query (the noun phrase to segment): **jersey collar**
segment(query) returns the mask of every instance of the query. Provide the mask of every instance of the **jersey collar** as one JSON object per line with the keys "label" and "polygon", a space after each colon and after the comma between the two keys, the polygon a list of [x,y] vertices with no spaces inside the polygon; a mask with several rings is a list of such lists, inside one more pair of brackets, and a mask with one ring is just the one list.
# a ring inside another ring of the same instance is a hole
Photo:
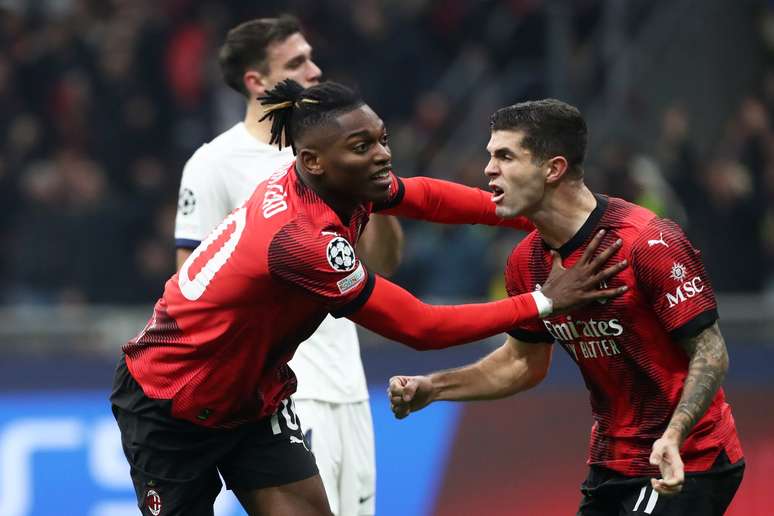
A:
{"label": "jersey collar", "polygon": [[[597,200],[597,204],[584,223],[581,227],[570,239],[557,249],[562,259],[566,258],[585,243],[595,230],[605,212],[608,205],[608,197],[600,194],[595,193],[594,196]],[[544,240],[543,244],[546,249],[552,249]]]}

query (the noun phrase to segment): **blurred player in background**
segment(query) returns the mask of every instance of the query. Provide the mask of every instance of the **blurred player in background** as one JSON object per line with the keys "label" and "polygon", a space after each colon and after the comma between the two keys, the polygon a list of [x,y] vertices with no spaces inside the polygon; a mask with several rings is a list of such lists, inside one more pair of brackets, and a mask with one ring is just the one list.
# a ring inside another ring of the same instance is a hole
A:
{"label": "blurred player in background", "polygon": [[582,163],[585,155],[587,135],[585,122],[577,109],[554,99],[518,104],[498,110],[492,117],[491,136],[487,149],[491,157],[484,173],[489,177],[498,216],[507,217],[526,215],[538,228],[514,248],[505,270],[508,294],[516,295],[542,288],[551,268],[551,253],[558,253],[566,263],[572,263],[587,250],[587,244],[599,229],[608,230],[604,241],[624,240],[616,258],[629,260],[632,267],[604,285],[611,286],[628,285],[628,293],[608,302],[594,303],[562,315],[518,325],[511,329],[504,345],[474,365],[424,376],[393,376],[388,391],[396,418],[402,418],[436,400],[471,400],[503,398],[536,386],[546,376],[555,339],[578,365],[589,389],[594,420],[589,455],[590,473],[581,488],[583,495],[578,514],[584,516],[637,514],[718,516],[725,512],[741,482],[745,465],[733,418],[721,387],[728,365],[727,349],[717,324],[718,314],[714,295],[699,255],[677,224],[627,201],[592,193],[584,184]]}
{"label": "blurred player in background", "polygon": [[[256,99],[284,79],[292,78],[306,88],[320,81],[321,71],[312,58],[312,49],[302,33],[298,20],[285,14],[277,18],[255,19],[239,25],[229,32],[221,49],[219,59],[225,82],[247,100],[244,120],[199,149],[185,165],[179,193],[179,206],[175,231],[178,269],[211,230],[251,195],[257,185],[275,172],[286,169],[293,158],[290,148],[282,150],[269,144],[271,125],[269,121],[260,122],[262,108]],[[368,515],[374,513],[375,467],[373,432],[366,382],[355,324],[346,319],[335,319],[329,315],[309,339],[300,346],[291,364],[299,379],[298,388],[293,398],[300,414],[304,433],[314,452],[333,512],[337,515]],[[372,218],[358,245],[358,252],[372,271],[389,276],[397,266],[400,259],[403,237],[399,223],[392,217],[376,215]]]}
{"label": "blurred player in background", "polygon": [[[621,245],[619,240],[592,259],[602,233],[572,268],[564,269],[557,258],[541,292],[530,292],[490,303],[452,306],[428,306],[396,285],[368,271],[356,255],[356,245],[373,211],[450,223],[503,224],[485,191],[427,178],[398,179],[391,173],[391,155],[383,122],[352,90],[330,81],[306,89],[288,79],[263,96],[272,125],[270,142],[290,145],[297,159],[260,184],[247,202],[231,213],[186,259],[180,271],[169,280],[146,327],[126,345],[116,373],[111,399],[142,514],[208,515],[221,486],[219,472],[250,515],[330,515],[323,485],[289,398],[296,388],[295,374],[287,365],[300,342],[310,336],[329,313],[350,319],[386,337],[420,349],[436,349],[481,339],[533,319],[624,293],[625,286],[600,290],[597,286],[625,268],[625,261],[600,270]],[[524,227],[517,218],[512,225]]]}

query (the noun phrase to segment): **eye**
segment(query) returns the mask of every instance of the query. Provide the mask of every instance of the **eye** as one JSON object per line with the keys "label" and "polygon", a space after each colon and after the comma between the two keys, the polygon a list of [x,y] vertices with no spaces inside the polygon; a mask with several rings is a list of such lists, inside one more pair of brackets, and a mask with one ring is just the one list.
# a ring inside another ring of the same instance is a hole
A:
{"label": "eye", "polygon": [[293,59],[289,62],[286,65],[286,69],[291,70],[295,70],[299,68],[303,65],[306,60],[307,59],[303,56],[299,56],[299,57]]}
{"label": "eye", "polygon": [[389,141],[388,134],[385,132],[380,139],[380,143],[385,146],[387,146]]}
{"label": "eye", "polygon": [[361,154],[367,152],[369,146],[366,142],[362,142],[355,144],[352,148],[352,150],[356,153]]}

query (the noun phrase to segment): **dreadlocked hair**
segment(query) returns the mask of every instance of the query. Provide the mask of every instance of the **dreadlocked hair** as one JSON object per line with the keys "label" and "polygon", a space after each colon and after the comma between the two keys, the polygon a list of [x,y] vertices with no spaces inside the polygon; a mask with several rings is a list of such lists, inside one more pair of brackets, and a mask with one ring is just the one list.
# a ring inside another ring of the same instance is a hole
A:
{"label": "dreadlocked hair", "polygon": [[290,146],[296,155],[296,140],[309,129],[331,122],[339,115],[356,109],[365,103],[356,91],[336,82],[324,82],[305,89],[297,82],[291,79],[286,79],[257,99],[265,108],[259,122],[268,118],[272,121],[270,144],[277,144],[279,149],[283,149],[283,135],[285,146]]}

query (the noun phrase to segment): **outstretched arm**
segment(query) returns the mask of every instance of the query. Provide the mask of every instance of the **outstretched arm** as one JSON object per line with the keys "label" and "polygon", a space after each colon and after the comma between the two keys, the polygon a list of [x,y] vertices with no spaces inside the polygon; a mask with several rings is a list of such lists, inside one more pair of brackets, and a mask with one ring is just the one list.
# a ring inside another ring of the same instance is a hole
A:
{"label": "outstretched arm", "polygon": [[391,201],[384,206],[375,206],[375,212],[448,224],[479,224],[508,227],[529,231],[535,228],[526,218],[503,219],[496,215],[495,206],[491,199],[491,194],[483,190],[466,186],[452,182],[424,177],[396,178],[396,191]]}
{"label": "outstretched arm", "polygon": [[[437,306],[424,303],[397,285],[385,279],[377,277],[371,294],[363,306],[347,317],[366,328],[392,340],[398,341],[418,350],[440,349],[478,340],[504,332],[518,324],[550,313],[550,304],[545,303],[543,294],[538,293],[526,294],[488,303]],[[538,309],[538,302],[542,302],[543,312]]]}
{"label": "outstretched arm", "polygon": [[626,290],[626,286],[613,289],[598,290],[598,284],[626,268],[625,260],[600,271],[621,244],[620,239],[597,256],[591,258],[602,239],[605,231],[599,231],[578,261],[569,269],[563,269],[559,255],[555,255],[551,273],[541,291],[527,293],[488,303],[440,306],[425,304],[400,287],[382,278],[376,278],[372,292],[363,291],[362,304],[349,304],[346,312],[333,313],[337,316],[345,316],[357,323],[388,338],[404,343],[418,350],[439,349],[482,339],[511,329],[531,319],[546,316],[553,312],[561,312],[592,301],[622,294]]}
{"label": "outstretched arm", "polygon": [[693,427],[704,414],[712,402],[727,372],[729,360],[724,340],[716,322],[696,336],[680,342],[690,359],[688,376],[685,381],[681,398],[665,432],[654,444],[650,460],[651,464],[659,466],[662,475],[662,479],[652,479],[653,489],[662,494],[674,494],[681,490],[684,479],[683,464],[678,450]]}
{"label": "outstretched arm", "polygon": [[524,343],[510,336],[503,345],[478,362],[461,368],[434,373],[428,376],[395,376],[390,379],[388,390],[392,410],[396,418],[401,419],[435,401],[445,400],[450,401],[487,400],[503,398],[531,388],[540,383],[547,373],[550,364],[552,345],[545,343]]}

